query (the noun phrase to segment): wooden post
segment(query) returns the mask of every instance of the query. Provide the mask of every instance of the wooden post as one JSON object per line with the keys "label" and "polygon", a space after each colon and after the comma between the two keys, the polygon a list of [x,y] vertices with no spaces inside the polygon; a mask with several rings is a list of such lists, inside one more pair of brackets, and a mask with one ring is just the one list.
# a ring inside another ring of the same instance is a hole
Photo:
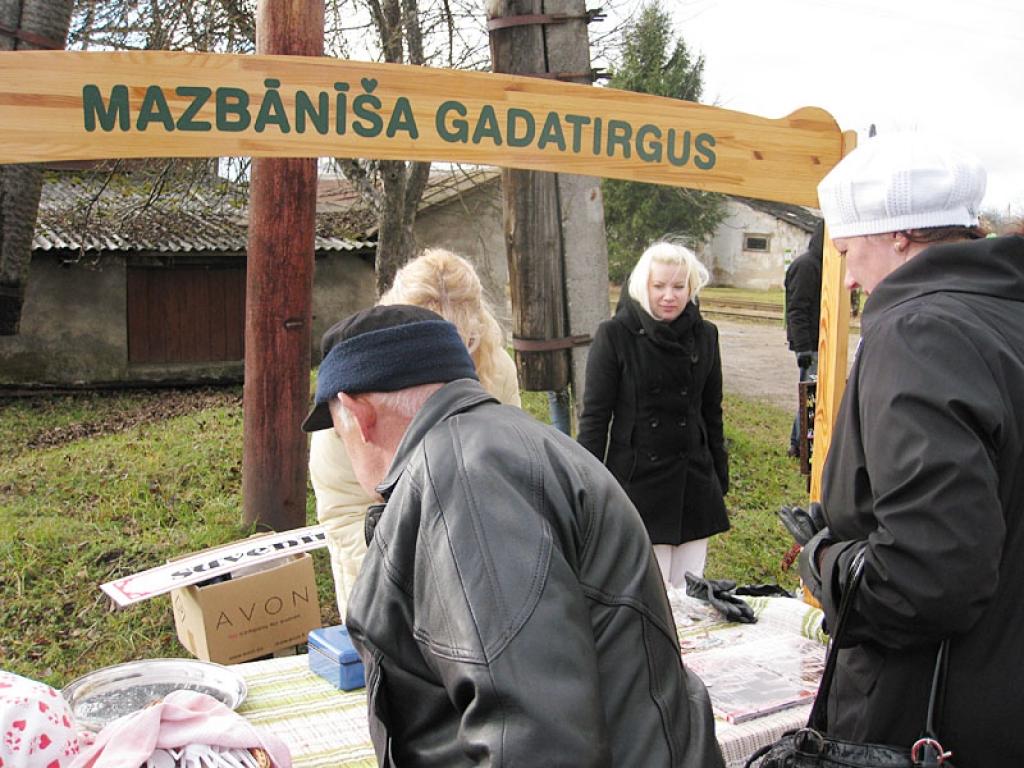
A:
{"label": "wooden post", "polygon": [[[561,338],[567,335],[566,330],[557,176],[551,173],[503,169],[502,174],[504,225],[512,304],[514,340],[537,341]],[[492,30],[489,34],[493,71],[519,75],[546,73],[544,32],[542,24],[525,24]],[[547,352],[529,352],[517,348],[516,357],[521,387],[527,390],[549,390],[565,388],[569,380],[569,355],[567,351]],[[489,18],[496,19],[542,14],[544,10],[542,0],[494,0]]]}
{"label": "wooden post", "polygon": [[[559,204],[561,224],[563,265],[568,335],[592,337],[598,324],[608,318],[608,258],[600,178],[558,173]],[[548,26],[545,31],[548,69],[555,72],[584,74],[592,72],[587,23],[582,19],[575,19],[566,23]],[[586,363],[590,345],[573,346],[571,354],[571,370],[574,416],[578,420],[583,401]],[[578,16],[586,14],[585,0],[547,0],[544,7],[547,12]],[[590,84],[592,77],[582,76],[572,81]]]}
{"label": "wooden post", "polygon": [[[591,336],[598,323],[607,318],[607,256],[600,183],[596,178],[565,174],[505,170],[502,175],[506,237],[513,308],[513,336],[518,340],[558,340],[573,336]],[[493,0],[489,16],[497,23],[511,24],[492,29],[490,39],[494,71],[522,75],[544,75],[564,81],[588,84],[592,82],[584,0]],[[587,346],[582,345],[545,352],[516,351],[521,385],[526,390],[558,390],[572,383],[578,405],[582,400]],[[550,24],[539,20],[515,25],[515,17],[558,15],[572,17]]]}
{"label": "wooden post", "polygon": [[[834,248],[827,227],[824,236],[818,371],[810,497],[812,501],[820,500],[823,469],[831,443],[835,421],[845,389],[847,369],[850,309],[850,296],[844,285],[845,273],[845,258]],[[843,157],[855,148],[857,140],[855,131],[843,132]]]}
{"label": "wooden post", "polygon": [[[312,292],[314,266],[317,159],[274,159],[252,160],[246,295],[243,477],[243,521],[279,531],[305,525],[307,444],[301,425],[309,404]],[[323,54],[324,0],[260,0],[257,11],[257,53],[318,56]]]}

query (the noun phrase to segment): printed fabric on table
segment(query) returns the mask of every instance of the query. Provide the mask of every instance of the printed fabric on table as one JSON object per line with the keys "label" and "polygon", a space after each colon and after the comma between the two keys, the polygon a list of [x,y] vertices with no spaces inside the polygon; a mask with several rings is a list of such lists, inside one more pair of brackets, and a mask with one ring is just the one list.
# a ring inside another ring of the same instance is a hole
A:
{"label": "printed fabric on table", "polygon": [[58,692],[48,685],[5,671],[0,671],[0,757],[0,768],[67,768],[78,753],[80,748],[75,725],[68,705]]}

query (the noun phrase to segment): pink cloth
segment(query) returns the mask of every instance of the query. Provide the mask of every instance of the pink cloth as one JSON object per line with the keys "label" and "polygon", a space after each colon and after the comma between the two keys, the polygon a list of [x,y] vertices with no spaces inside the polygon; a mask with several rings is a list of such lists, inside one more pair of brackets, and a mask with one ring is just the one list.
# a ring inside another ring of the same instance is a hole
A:
{"label": "pink cloth", "polygon": [[0,768],[67,768],[80,749],[71,712],[65,700],[50,686],[8,672],[0,671]]}
{"label": "pink cloth", "polygon": [[260,732],[242,717],[211,696],[191,691],[179,690],[170,693],[159,703],[115,720],[98,733],[94,745],[85,748],[70,768],[124,768],[128,766],[141,766],[152,754],[155,749],[175,749],[194,744],[246,749],[261,746],[268,754],[275,768],[291,768],[291,757],[287,746],[276,736]]}

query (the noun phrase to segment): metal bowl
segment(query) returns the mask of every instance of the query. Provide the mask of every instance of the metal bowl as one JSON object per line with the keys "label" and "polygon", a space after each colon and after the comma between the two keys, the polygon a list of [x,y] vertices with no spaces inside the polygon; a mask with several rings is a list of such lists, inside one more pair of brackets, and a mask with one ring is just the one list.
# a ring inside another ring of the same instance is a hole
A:
{"label": "metal bowl", "polygon": [[67,701],[79,726],[95,732],[117,718],[146,707],[175,690],[189,690],[208,694],[232,709],[238,708],[248,693],[244,679],[229,668],[219,664],[188,659],[151,659],[110,666],[89,673],[75,680],[62,689],[62,695]]}

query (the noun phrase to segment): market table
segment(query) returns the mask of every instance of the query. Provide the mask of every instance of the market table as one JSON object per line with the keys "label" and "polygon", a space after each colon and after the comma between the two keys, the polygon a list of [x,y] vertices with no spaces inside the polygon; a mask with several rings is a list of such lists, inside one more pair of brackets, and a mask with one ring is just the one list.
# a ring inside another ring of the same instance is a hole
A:
{"label": "market table", "polygon": [[[777,739],[784,731],[804,725],[824,657],[821,612],[799,601],[783,598],[747,598],[759,620],[753,625],[727,624],[706,604],[674,591],[670,596],[685,663],[705,680],[716,704],[716,734],[729,768],[739,767],[754,750]],[[306,654],[236,665],[249,687],[248,697],[239,710],[252,723],[269,729],[289,744],[295,768],[374,768],[376,762],[368,733],[365,690],[339,691],[308,669]],[[771,692],[762,699],[754,683],[766,683]],[[753,716],[760,706],[769,713]],[[778,706],[786,706],[780,711],[769,711]]]}

